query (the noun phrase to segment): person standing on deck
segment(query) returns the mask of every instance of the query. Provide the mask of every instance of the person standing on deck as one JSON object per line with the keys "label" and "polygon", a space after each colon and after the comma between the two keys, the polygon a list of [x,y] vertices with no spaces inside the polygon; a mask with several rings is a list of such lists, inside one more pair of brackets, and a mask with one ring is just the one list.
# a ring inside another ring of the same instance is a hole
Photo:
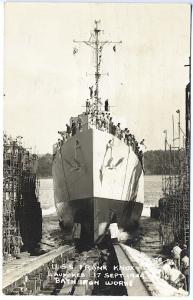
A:
{"label": "person standing on deck", "polygon": [[141,149],[138,154],[139,159],[143,167],[144,164],[143,159],[143,153]]}
{"label": "person standing on deck", "polygon": [[116,136],[120,139],[121,128],[120,127],[120,123],[118,123],[116,127]]}
{"label": "person standing on deck", "polygon": [[90,101],[88,98],[86,101],[86,113],[89,114],[90,112],[90,108],[91,106]]}
{"label": "person standing on deck", "polygon": [[77,120],[79,132],[80,131],[82,130],[82,120],[80,116],[78,116],[78,120]]}
{"label": "person standing on deck", "polygon": [[77,130],[76,124],[74,120],[72,120],[71,131],[72,129],[72,135],[73,137],[76,133],[76,129]]}
{"label": "person standing on deck", "polygon": [[67,123],[66,126],[66,132],[68,137],[71,133],[71,129],[69,125]]}
{"label": "person standing on deck", "polygon": [[112,117],[110,117],[109,120],[109,133],[112,134],[113,132],[113,124]]}
{"label": "person standing on deck", "polygon": [[93,96],[93,86],[91,86],[92,87],[89,87],[90,93],[90,97],[92,100]]}
{"label": "person standing on deck", "polygon": [[99,120],[100,122],[99,116],[97,111],[96,116],[96,128],[99,129],[99,122],[100,124]]}
{"label": "person standing on deck", "polygon": [[124,141],[127,145],[128,143],[128,138],[129,132],[128,128],[125,128],[124,131]]}
{"label": "person standing on deck", "polygon": [[141,139],[143,140],[140,142],[140,149],[143,153],[145,151],[146,147],[144,143],[145,141],[145,139]]}

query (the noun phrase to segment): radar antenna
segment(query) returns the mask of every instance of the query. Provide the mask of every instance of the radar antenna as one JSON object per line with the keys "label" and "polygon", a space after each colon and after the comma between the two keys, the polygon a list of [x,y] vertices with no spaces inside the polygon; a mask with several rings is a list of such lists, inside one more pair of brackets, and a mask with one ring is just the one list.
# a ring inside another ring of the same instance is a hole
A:
{"label": "radar antenna", "polygon": [[[122,41],[107,41],[109,40],[104,41],[100,41],[99,38],[101,31],[102,31],[98,26],[100,22],[100,20],[98,21],[95,20],[95,27],[94,29],[91,33],[90,39],[87,41],[79,41],[73,40],[74,43],[83,43],[90,47],[94,49],[95,53],[95,89],[94,94],[96,110],[99,111],[100,111],[101,103],[99,96],[99,82],[101,75],[105,75],[100,72],[101,67],[101,63],[103,47],[108,44],[118,44],[122,43]],[[116,49],[115,45],[114,45],[113,50],[116,51]]]}

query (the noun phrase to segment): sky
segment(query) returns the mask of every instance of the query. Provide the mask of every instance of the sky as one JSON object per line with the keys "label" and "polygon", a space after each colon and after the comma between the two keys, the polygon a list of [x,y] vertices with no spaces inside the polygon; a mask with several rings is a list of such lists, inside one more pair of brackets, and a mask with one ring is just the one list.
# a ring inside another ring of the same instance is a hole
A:
{"label": "sky", "polygon": [[[120,123],[123,128],[128,127],[138,140],[145,139],[147,150],[164,149],[164,136],[163,131],[167,129],[170,142],[172,137],[172,113],[175,121],[175,136],[177,136],[177,115],[176,110],[180,109],[183,129],[185,114],[185,87],[188,82],[189,69],[183,66],[188,63],[190,52],[190,6],[186,4],[147,4],[101,3],[95,4],[83,3],[5,3],[4,70],[4,130],[15,138],[18,134],[23,136],[24,146],[31,146],[33,150],[40,154],[52,152],[52,147],[59,137],[57,132],[65,129],[65,125],[69,120],[71,116],[75,116],[84,110],[85,101],[89,96],[89,88],[94,82],[94,54],[92,49],[83,44],[74,45],[73,40],[89,40],[91,31],[94,27],[94,20],[100,20],[100,28],[105,31],[101,35],[101,40],[122,41],[116,48],[116,52],[112,50],[113,44],[106,45],[103,52],[102,73],[110,73],[101,77],[100,94],[102,100],[109,99],[113,120]],[[78,48],[78,53],[73,56],[73,47]]]}

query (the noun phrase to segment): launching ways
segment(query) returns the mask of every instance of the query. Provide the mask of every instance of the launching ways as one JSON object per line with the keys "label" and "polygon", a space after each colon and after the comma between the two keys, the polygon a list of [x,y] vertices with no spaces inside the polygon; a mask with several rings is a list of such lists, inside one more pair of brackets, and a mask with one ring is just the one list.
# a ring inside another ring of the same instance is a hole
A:
{"label": "launching ways", "polygon": [[[159,277],[159,268],[147,255],[123,244],[118,244],[111,247],[111,251],[94,249],[77,254],[73,246],[62,246],[38,257],[27,258],[23,263],[17,260],[11,261],[4,267],[3,276],[3,294],[10,295],[16,294],[23,295],[109,295],[148,296],[148,295],[159,296],[186,296],[189,294],[182,290],[178,290]],[[110,259],[110,267],[108,260],[102,259],[106,252]]]}
{"label": "launching ways", "polygon": [[143,282],[140,275],[137,271],[134,266],[125,252],[123,247],[119,244],[118,245],[114,245],[115,252],[118,259],[119,264],[119,268],[120,268],[123,275],[124,281],[124,282],[127,283],[126,287],[128,296],[132,295],[133,296],[147,296],[151,295],[151,293]]}

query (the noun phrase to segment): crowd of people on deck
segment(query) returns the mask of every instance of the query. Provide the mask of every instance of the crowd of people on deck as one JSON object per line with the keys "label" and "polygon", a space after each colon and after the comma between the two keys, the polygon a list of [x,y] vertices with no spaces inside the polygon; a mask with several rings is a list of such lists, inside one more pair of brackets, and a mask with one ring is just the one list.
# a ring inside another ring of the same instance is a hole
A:
{"label": "crowd of people on deck", "polygon": [[171,252],[172,258],[163,260],[162,263],[163,265],[161,271],[161,277],[167,281],[170,284],[176,288],[182,288],[186,290],[187,292],[189,289],[189,253],[187,247],[188,246],[184,244],[182,248],[180,247],[178,243],[176,243],[173,248]]}
{"label": "crowd of people on deck", "polygon": [[[128,146],[132,147],[133,150],[143,165],[143,153],[145,149],[145,145],[144,144],[145,140],[143,139],[139,144],[134,135],[130,133],[130,131],[128,128],[122,129],[120,123],[115,124],[110,114],[109,109],[108,98],[105,102],[104,111],[99,111],[94,103],[91,104],[90,99],[86,99],[86,110],[83,114],[88,115],[88,123],[90,127],[94,126],[101,131],[105,131],[111,134],[124,141]],[[57,142],[58,147],[71,136],[75,135],[77,131],[82,131],[84,125],[80,115],[77,119],[72,119],[71,124],[72,125],[66,124],[66,131],[57,131],[62,137],[62,139],[58,139],[58,144]]]}

